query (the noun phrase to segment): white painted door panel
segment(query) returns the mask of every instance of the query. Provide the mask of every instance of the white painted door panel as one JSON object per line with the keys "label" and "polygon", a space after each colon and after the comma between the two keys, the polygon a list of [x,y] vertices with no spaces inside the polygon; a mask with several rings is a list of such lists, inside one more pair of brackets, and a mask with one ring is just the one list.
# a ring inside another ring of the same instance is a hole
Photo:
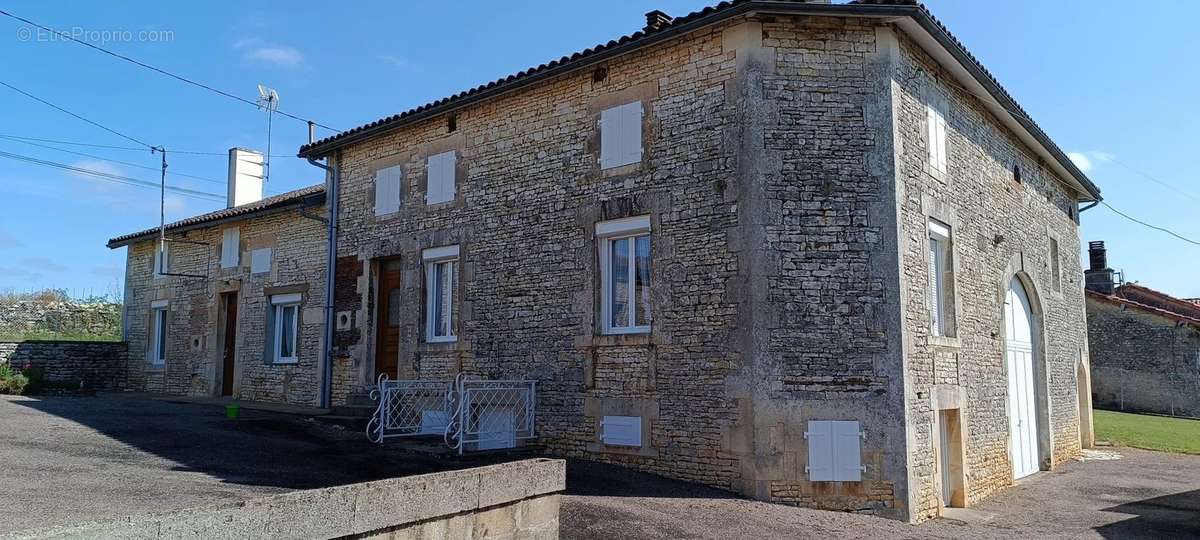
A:
{"label": "white painted door panel", "polygon": [[1014,478],[1020,478],[1038,471],[1038,452],[1034,360],[1032,343],[1033,331],[1033,318],[1027,294],[1020,282],[1015,279],[1011,283],[1005,302],[1006,354],[1009,383],[1010,446]]}

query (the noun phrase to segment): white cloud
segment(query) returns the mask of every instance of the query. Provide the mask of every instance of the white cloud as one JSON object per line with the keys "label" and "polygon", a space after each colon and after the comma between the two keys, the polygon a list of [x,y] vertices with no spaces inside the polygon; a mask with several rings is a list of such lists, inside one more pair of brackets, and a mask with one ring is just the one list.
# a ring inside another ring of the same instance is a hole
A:
{"label": "white cloud", "polygon": [[1068,152],[1067,156],[1082,172],[1087,173],[1094,169],[1099,164],[1111,162],[1115,160],[1115,155],[1111,153],[1102,151],[1079,151],[1077,152]]}
{"label": "white cloud", "polygon": [[263,62],[286,68],[294,68],[303,63],[303,54],[294,47],[272,44],[268,44],[257,38],[244,38],[233,43],[233,49],[244,50],[244,58],[251,61]]}
{"label": "white cloud", "polygon": [[381,55],[377,57],[381,61],[401,71],[419,71],[419,67],[408,59],[401,57],[390,55]]}
{"label": "white cloud", "polygon": [[1089,172],[1093,166],[1091,161],[1085,154],[1077,152],[1068,152],[1067,156],[1079,169],[1085,173]]}
{"label": "white cloud", "polygon": [[[106,161],[90,159],[84,159],[72,163],[72,166],[83,169],[86,169],[110,175],[122,176],[126,175],[124,170]],[[118,186],[117,182],[112,180],[108,180],[98,176],[77,171],[70,171],[67,173],[74,177],[91,181],[92,187],[99,191],[107,192],[115,190]]]}

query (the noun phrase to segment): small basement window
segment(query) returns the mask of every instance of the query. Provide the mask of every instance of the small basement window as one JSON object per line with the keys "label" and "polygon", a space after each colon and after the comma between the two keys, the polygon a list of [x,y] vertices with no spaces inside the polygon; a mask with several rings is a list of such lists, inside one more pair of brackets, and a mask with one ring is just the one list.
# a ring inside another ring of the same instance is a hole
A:
{"label": "small basement window", "polygon": [[642,418],[638,416],[603,416],[601,423],[601,440],[605,445],[619,446],[642,447]]}
{"label": "small basement window", "polygon": [[808,464],[805,468],[810,481],[861,481],[861,476],[865,469],[861,462],[861,442],[865,436],[858,421],[809,421],[807,430],[804,435],[808,442]]}
{"label": "small basement window", "polygon": [[607,169],[640,162],[642,158],[642,127],[643,109],[642,102],[638,101],[603,110],[600,121],[601,140],[600,163],[601,169]]}

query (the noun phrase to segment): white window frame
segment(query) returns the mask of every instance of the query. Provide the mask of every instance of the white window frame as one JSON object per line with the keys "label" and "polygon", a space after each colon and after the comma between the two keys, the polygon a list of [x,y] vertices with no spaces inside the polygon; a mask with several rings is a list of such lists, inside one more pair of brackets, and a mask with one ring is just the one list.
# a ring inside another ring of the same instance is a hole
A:
{"label": "white window frame", "polygon": [[[272,362],[276,364],[293,364],[298,363],[299,314],[302,297],[300,293],[272,295],[271,299],[271,309],[275,311],[273,315],[274,325],[272,337]],[[284,314],[287,308],[292,308],[291,356],[281,356],[283,340],[283,330]]]}
{"label": "white window frame", "polygon": [[456,167],[457,158],[455,150],[451,150],[427,157],[426,178],[426,204],[431,205],[452,202],[456,196]]}
{"label": "white window frame", "polygon": [[377,217],[395,213],[400,210],[402,193],[403,173],[401,165],[397,164],[376,170],[374,175],[375,197],[374,213]]}
{"label": "white window frame", "polygon": [[221,265],[222,269],[227,269],[237,267],[240,262],[240,229],[237,227],[232,227],[225,229],[222,233],[221,256]]}
{"label": "white window frame", "polygon": [[600,118],[601,143],[599,163],[602,170],[638,163],[642,160],[643,140],[642,126],[644,111],[642,101],[636,101],[602,110]]}
{"label": "white window frame", "polygon": [[939,337],[950,337],[954,335],[954,323],[952,319],[953,309],[948,309],[954,302],[952,284],[949,280],[953,280],[953,240],[951,227],[931,217],[928,221],[929,261],[929,304],[930,326],[932,335]]}
{"label": "white window frame", "polygon": [[[457,341],[457,335],[454,328],[455,314],[455,290],[459,285],[458,275],[460,250],[458,245],[426,249],[422,253],[422,257],[425,268],[425,290],[426,294],[425,311],[425,339],[427,343],[448,343]],[[437,335],[437,322],[434,318],[435,309],[438,303],[444,300],[434,293],[439,290],[435,283],[437,268],[442,265],[450,265],[452,276],[452,285],[444,292],[448,296],[444,303],[449,322],[446,335]]]}
{"label": "white window frame", "polygon": [[151,302],[151,323],[150,364],[154,366],[164,366],[167,358],[169,335],[169,307],[167,299]]}
{"label": "white window frame", "polygon": [[927,119],[926,132],[928,151],[928,162],[931,169],[940,173],[946,173],[948,168],[948,140],[947,131],[948,99],[938,91],[931,87],[926,89],[926,105]]}
{"label": "white window frame", "polygon": [[[649,324],[636,325],[637,315],[636,258],[632,252],[636,246],[636,237],[650,236],[651,230],[650,215],[639,216],[597,223],[596,230],[600,269],[600,307],[601,329],[603,334],[635,334],[651,332],[653,310],[645,315]],[[629,273],[630,285],[627,300],[629,306],[627,324],[622,326],[614,326],[611,319],[612,311],[612,290],[613,286],[611,264],[612,243],[622,239],[630,239]],[[651,263],[653,266],[653,250],[651,246]]]}

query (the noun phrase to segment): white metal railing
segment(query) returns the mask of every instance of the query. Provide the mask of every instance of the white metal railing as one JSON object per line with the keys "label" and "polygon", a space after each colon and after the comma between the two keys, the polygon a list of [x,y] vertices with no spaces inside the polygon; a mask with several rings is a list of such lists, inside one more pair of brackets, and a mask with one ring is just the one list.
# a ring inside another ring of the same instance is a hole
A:
{"label": "white metal railing", "polygon": [[376,410],[366,429],[367,435],[372,442],[381,443],[385,438],[422,435],[443,435],[449,422],[452,405],[448,400],[452,382],[443,380],[389,380],[387,374],[381,374],[376,387],[369,396],[378,402]]}
{"label": "white metal railing", "polygon": [[372,442],[381,443],[385,438],[424,435],[441,435],[448,446],[461,454],[465,452],[516,447],[516,441],[535,438],[536,412],[536,382],[531,380],[493,380],[473,379],[460,372],[454,381],[436,380],[389,380],[386,374],[380,376],[376,388],[371,393],[372,399],[378,400],[376,411],[367,427],[367,436]]}
{"label": "white metal railing", "polygon": [[456,378],[450,401],[453,405],[450,423],[446,430],[445,441],[449,447],[457,450],[460,455],[467,451],[475,451],[516,447],[516,441],[535,438],[536,412],[536,380],[487,380],[471,379],[461,372]]}

